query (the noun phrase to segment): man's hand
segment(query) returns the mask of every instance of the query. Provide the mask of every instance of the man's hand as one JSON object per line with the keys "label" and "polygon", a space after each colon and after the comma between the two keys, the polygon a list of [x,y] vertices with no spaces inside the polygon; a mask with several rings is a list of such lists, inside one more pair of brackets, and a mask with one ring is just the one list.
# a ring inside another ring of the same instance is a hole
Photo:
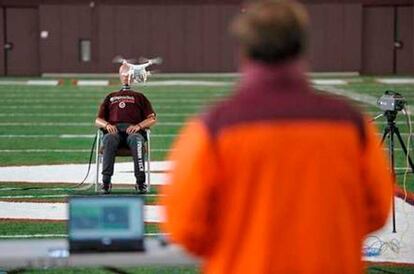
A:
{"label": "man's hand", "polygon": [[105,127],[104,129],[106,130],[111,134],[117,133],[118,131],[116,127],[117,126],[112,125],[108,123]]}
{"label": "man's hand", "polygon": [[127,128],[126,132],[129,134],[137,133],[137,132],[141,130],[141,126],[138,124],[134,125],[132,125]]}

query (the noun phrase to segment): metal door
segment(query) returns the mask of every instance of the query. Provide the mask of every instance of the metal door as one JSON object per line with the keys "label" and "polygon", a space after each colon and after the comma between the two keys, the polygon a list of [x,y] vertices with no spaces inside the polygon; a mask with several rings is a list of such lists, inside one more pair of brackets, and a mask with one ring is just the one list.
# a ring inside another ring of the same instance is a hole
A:
{"label": "metal door", "polygon": [[4,65],[6,75],[13,76],[38,75],[39,71],[38,28],[38,10],[35,8],[6,8],[4,13],[5,35],[4,48],[5,54],[4,58],[5,66]]}
{"label": "metal door", "polygon": [[410,7],[398,7],[396,10],[396,30],[394,46],[395,46],[395,73],[400,74],[414,74],[414,7]]}

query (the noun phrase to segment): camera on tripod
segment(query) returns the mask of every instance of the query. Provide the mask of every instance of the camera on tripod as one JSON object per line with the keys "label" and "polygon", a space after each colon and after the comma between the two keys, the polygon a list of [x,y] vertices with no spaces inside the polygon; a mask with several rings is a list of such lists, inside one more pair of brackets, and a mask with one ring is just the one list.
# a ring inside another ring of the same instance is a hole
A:
{"label": "camera on tripod", "polygon": [[404,108],[406,104],[406,100],[402,95],[398,93],[393,91],[389,90],[385,91],[384,95],[379,98],[377,102],[377,104],[381,110],[386,111],[392,111],[397,112],[395,111],[400,111]]}

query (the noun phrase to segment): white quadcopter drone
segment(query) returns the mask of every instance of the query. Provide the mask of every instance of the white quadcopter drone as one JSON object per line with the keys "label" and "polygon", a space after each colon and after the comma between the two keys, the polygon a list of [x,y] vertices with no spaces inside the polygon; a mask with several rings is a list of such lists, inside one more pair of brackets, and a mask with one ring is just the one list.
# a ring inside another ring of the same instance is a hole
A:
{"label": "white quadcopter drone", "polygon": [[130,83],[134,82],[139,83],[144,83],[146,82],[149,75],[151,75],[151,71],[147,71],[147,67],[148,67],[154,64],[161,64],[163,59],[159,57],[151,59],[141,58],[140,57],[141,64],[132,64],[133,60],[128,60],[123,58],[119,56],[118,56],[114,58],[113,62],[117,63],[121,63],[120,74],[125,75],[123,76],[128,76],[129,82]]}

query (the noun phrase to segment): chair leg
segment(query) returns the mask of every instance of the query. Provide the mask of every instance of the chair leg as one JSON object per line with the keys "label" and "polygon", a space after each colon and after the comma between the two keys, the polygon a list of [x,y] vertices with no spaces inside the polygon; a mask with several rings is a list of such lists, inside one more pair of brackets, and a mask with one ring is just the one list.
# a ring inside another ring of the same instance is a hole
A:
{"label": "chair leg", "polygon": [[96,146],[95,153],[96,153],[95,157],[96,169],[95,186],[95,192],[98,192],[99,181],[99,177],[101,157],[99,151],[101,144],[101,134],[100,130],[98,130],[97,135]]}
{"label": "chair leg", "polygon": [[147,172],[148,192],[150,192],[151,186],[151,170],[150,166],[151,158],[151,152],[150,135],[150,130],[147,130]]}

